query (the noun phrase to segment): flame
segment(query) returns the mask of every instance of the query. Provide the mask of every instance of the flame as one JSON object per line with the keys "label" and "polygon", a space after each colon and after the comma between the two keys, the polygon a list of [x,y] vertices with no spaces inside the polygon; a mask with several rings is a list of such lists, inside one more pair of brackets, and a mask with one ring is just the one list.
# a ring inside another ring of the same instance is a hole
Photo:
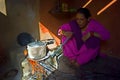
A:
{"label": "flame", "polygon": [[37,72],[45,74],[45,71],[43,67],[36,61],[28,58],[28,60],[32,67],[32,74],[36,74],[34,73]]}

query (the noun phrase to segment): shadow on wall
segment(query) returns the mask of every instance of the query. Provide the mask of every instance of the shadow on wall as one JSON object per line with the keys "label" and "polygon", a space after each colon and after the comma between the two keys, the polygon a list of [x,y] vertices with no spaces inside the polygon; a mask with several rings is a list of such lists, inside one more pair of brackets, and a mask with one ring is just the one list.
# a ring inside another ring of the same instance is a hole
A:
{"label": "shadow on wall", "polygon": [[7,33],[9,29],[8,27],[9,25],[8,17],[1,13],[0,14],[0,43],[2,43],[2,45],[7,45],[5,44],[4,44],[6,40],[6,36],[5,36]]}
{"label": "shadow on wall", "polygon": [[16,40],[16,36],[17,37],[19,33],[23,32],[27,32],[31,34],[34,38],[38,39],[39,35],[38,28],[40,27],[38,26],[39,22],[38,18],[39,14],[38,15],[39,11],[38,9],[39,3],[38,5],[39,0],[33,2],[35,3],[32,3],[32,0],[11,0],[13,1],[6,0],[2,0],[5,2],[3,3],[0,2],[0,12],[3,12],[1,11],[2,7],[1,5],[4,5],[6,8],[6,10],[5,10],[7,15],[5,15],[1,13],[0,14],[0,37],[2,37],[2,43],[7,43],[3,45],[9,50],[12,50],[16,48],[19,48],[20,46],[19,47]]}
{"label": "shadow on wall", "polygon": [[7,29],[7,27],[9,24],[8,25],[9,21],[8,23],[8,17],[1,13],[0,14],[0,66],[5,65],[7,63],[8,59],[7,50],[6,51],[5,47],[7,43],[6,41],[7,37],[5,36],[9,29]]}
{"label": "shadow on wall", "polygon": [[9,59],[8,60],[7,51],[4,49],[6,48],[2,48],[4,47],[0,44],[0,67],[1,67],[7,63]]}

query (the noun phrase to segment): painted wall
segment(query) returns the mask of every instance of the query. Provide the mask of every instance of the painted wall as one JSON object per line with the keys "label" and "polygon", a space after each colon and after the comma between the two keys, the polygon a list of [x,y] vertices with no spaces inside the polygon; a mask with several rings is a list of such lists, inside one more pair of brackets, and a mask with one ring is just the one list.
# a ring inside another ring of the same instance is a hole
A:
{"label": "painted wall", "polygon": [[[94,0],[86,7],[90,9],[93,17],[94,18],[101,22],[101,24],[102,24],[110,31],[111,35],[111,39],[107,42],[103,42],[102,46],[103,50],[103,51],[107,51],[107,54],[110,54],[115,56],[120,57],[119,50],[120,42],[119,42],[120,37],[120,33],[119,29],[120,29],[119,19],[120,15],[119,16],[120,12],[119,9],[120,5],[120,1],[119,0],[111,6],[105,11],[99,15],[97,15],[97,12],[101,9],[112,0],[104,0],[104,2],[100,0]],[[59,26],[66,22],[70,20],[71,18],[65,15],[61,14],[50,14],[49,11],[50,10],[56,6],[55,0],[48,1],[46,0],[40,0],[40,22],[43,24],[51,31],[55,34],[57,35],[57,30]],[[81,0],[71,0],[73,4],[69,5],[72,6],[73,6],[77,8],[80,7],[81,7],[89,0],[83,0],[85,1]],[[70,1],[68,0],[61,0],[64,1]]]}
{"label": "painted wall", "polygon": [[57,30],[60,25],[66,22],[70,19],[69,16],[65,15],[67,14],[62,15],[64,14],[53,14],[49,13],[49,11],[56,7],[57,3],[55,0],[47,1],[49,0],[40,0],[40,22],[45,26],[51,31],[55,34],[57,34]]}

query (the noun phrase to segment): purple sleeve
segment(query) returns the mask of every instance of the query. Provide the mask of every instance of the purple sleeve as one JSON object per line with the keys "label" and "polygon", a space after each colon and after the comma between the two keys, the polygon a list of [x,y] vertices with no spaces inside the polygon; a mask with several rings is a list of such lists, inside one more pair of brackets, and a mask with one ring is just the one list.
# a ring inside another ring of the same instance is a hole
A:
{"label": "purple sleeve", "polygon": [[109,32],[103,25],[96,21],[95,20],[91,20],[91,22],[89,24],[90,28],[93,28],[94,31],[98,33],[101,37],[102,40],[108,40],[110,37],[110,33]]}
{"label": "purple sleeve", "polygon": [[62,24],[64,25],[60,26],[59,30],[60,29],[67,31],[71,31],[70,25],[68,24]]}
{"label": "purple sleeve", "polygon": [[59,27],[58,31],[58,35],[61,35],[62,31],[62,30],[67,31],[71,31],[70,25],[68,24],[63,24],[63,25]]}
{"label": "purple sleeve", "polygon": [[[74,53],[72,49],[74,48],[74,45],[73,40],[69,40],[63,47],[63,52],[64,56],[68,57],[70,59],[75,59],[76,57],[75,58]],[[61,26],[60,27],[58,30],[58,35],[62,35],[60,34],[62,30],[67,31],[71,31],[70,25],[68,24],[64,24]],[[63,35],[61,41],[62,39],[62,43],[64,43],[64,42],[67,38],[64,36]]]}

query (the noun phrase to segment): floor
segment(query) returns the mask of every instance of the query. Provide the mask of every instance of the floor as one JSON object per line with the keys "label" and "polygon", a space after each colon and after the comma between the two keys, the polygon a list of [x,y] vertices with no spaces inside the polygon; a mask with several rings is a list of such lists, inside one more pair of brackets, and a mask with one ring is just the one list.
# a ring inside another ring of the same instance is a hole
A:
{"label": "floor", "polygon": [[[74,75],[75,70],[73,70],[64,63],[65,62],[64,60],[60,58],[62,61],[63,62],[59,62],[59,68],[50,75],[48,76],[47,80],[116,80],[120,80],[120,59],[118,59],[114,57],[110,56],[107,56],[103,58],[100,57],[96,58],[97,59],[90,62],[86,65],[82,66],[80,70],[81,73],[82,74],[76,77],[75,73]],[[21,49],[17,49],[10,52],[10,61],[3,66],[0,66],[0,80],[23,80],[21,79],[22,75],[22,71],[21,62],[25,59],[23,53],[22,53],[25,48],[19,48]],[[78,78],[79,76],[79,79]]]}
{"label": "floor", "polygon": [[0,80],[21,80],[22,74],[22,70],[21,63],[24,59],[23,50],[26,48],[22,47],[20,48],[14,49],[10,51],[9,56],[7,63],[5,63],[5,64],[0,66]]}
{"label": "floor", "polygon": [[[74,73],[74,69],[72,72],[71,69],[70,67],[67,71],[65,68],[65,65],[63,61],[62,65],[61,63],[60,66],[64,66],[64,67],[62,67],[54,72],[54,73],[49,76],[48,80],[120,80],[120,59],[114,58],[116,57],[107,56],[103,58],[102,57],[98,57],[98,58],[92,61],[85,65],[81,66],[82,67],[78,70],[76,71],[79,71],[79,75],[76,77],[77,76],[71,73]],[[63,60],[65,59],[60,59]]]}

